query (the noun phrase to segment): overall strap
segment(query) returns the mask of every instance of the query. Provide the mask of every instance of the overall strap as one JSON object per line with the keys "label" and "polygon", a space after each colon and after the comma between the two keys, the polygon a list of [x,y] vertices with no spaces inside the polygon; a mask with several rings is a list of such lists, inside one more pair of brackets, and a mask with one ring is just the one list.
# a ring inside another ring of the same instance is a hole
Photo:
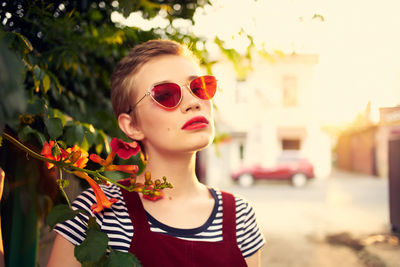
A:
{"label": "overall strap", "polygon": [[223,242],[228,242],[231,244],[237,244],[236,231],[236,204],[234,196],[232,194],[222,191],[221,192],[222,196],[223,214]]}
{"label": "overall strap", "polygon": [[133,225],[134,229],[140,229],[150,231],[150,227],[148,221],[146,213],[139,195],[137,192],[130,192],[122,188],[121,187],[121,191],[125,201],[131,221]]}

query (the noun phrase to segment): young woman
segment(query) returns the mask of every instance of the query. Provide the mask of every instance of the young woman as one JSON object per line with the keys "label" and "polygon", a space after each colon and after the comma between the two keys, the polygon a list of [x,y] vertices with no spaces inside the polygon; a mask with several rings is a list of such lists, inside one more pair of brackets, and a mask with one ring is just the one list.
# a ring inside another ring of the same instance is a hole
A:
{"label": "young woman", "polygon": [[[254,211],[245,200],[209,187],[199,182],[195,173],[195,160],[196,152],[206,147],[212,142],[214,134],[212,98],[216,89],[216,79],[212,76],[202,75],[199,67],[192,55],[185,47],[173,41],[161,40],[152,40],[137,46],[117,66],[111,80],[111,95],[114,111],[118,119],[119,126],[128,137],[141,143],[148,159],[146,169],[155,177],[166,176],[175,188],[164,190],[164,197],[155,202],[141,198],[134,192],[130,193],[115,186],[103,187],[107,197],[119,199],[112,207],[96,215],[101,229],[108,234],[110,241],[109,245],[115,249],[134,253],[145,266],[260,266],[260,248],[265,244],[255,220]],[[74,257],[74,247],[84,239],[82,224],[77,218],[55,226],[57,234],[48,266],[80,266]],[[85,209],[88,213],[95,200],[93,192],[90,188],[75,200],[72,207]],[[139,176],[138,181],[144,181],[144,177]]]}

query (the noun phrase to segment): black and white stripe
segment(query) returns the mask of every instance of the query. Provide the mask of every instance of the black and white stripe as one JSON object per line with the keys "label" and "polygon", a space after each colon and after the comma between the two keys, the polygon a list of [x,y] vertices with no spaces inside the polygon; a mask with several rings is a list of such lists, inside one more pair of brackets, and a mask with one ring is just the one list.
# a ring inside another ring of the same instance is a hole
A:
{"label": "black and white stripe", "polygon": [[[128,251],[134,231],[120,188],[114,185],[108,186],[101,186],[107,197],[118,199],[118,202],[114,203],[110,209],[105,209],[103,212],[95,214],[96,220],[100,227],[109,237],[109,245],[114,249],[122,251]],[[152,231],[171,235],[186,240],[216,242],[222,241],[222,196],[220,190],[210,189],[210,191],[216,200],[216,204],[210,217],[205,224],[197,228],[191,229],[180,229],[170,227],[158,221],[149,214],[147,214]],[[236,206],[236,219],[237,243],[245,258],[252,255],[264,245],[265,241],[257,225],[254,211],[247,201],[239,197],[235,196]],[[55,231],[63,236],[68,240],[75,245],[81,244],[85,236],[85,226],[82,222],[83,220],[86,224],[88,220],[87,216],[79,215],[79,218],[75,218],[56,225]],[[82,193],[72,204],[73,209],[82,209],[91,214],[90,206],[97,201],[91,188]]]}

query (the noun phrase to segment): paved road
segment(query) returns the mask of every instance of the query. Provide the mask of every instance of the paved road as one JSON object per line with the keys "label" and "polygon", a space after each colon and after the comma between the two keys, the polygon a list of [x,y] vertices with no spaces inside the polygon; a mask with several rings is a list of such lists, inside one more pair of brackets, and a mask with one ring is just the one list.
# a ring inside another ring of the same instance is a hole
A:
{"label": "paved road", "polygon": [[[334,170],[329,178],[317,179],[304,188],[293,188],[289,183],[281,182],[261,182],[250,188],[242,188],[236,185],[223,188],[228,191],[241,195],[251,202],[257,214],[257,219],[268,243],[263,250],[263,266],[372,266],[360,261],[360,255],[356,255],[351,248],[343,246],[333,246],[325,242],[325,236],[345,232],[354,237],[363,237],[373,234],[390,233],[388,194],[388,180],[364,175],[353,174]],[[380,266],[391,266],[390,263]]]}

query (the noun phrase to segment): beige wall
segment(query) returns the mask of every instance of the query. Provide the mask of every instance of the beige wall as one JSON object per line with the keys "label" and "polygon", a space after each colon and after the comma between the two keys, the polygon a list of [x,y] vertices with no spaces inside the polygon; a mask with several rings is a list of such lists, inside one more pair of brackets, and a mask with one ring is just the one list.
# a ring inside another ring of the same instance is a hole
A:
{"label": "beige wall", "polygon": [[[224,176],[240,165],[250,165],[254,164],[273,165],[282,151],[281,142],[283,137],[279,130],[284,129],[285,133],[301,139],[301,152],[313,162],[318,176],[325,177],[329,174],[331,167],[331,145],[330,140],[326,134],[322,132],[321,128],[316,119],[316,89],[314,82],[314,68],[318,61],[318,55],[291,55],[283,57],[277,56],[271,61],[256,57],[253,62],[254,71],[250,73],[245,81],[237,81],[232,64],[222,61],[213,67],[213,72],[217,77],[221,89],[215,97],[215,102],[218,109],[215,114],[216,125],[219,131],[234,133],[240,132],[245,133],[244,150],[244,157],[242,161],[238,159],[240,142],[234,138],[230,144],[224,144],[224,151],[232,156],[216,155],[212,148],[208,149],[209,161],[213,166],[220,169],[218,175],[215,170],[211,170],[209,175]],[[297,105],[293,107],[284,106],[283,96],[284,76],[294,77],[297,91]],[[296,130],[290,133],[290,129],[305,129],[301,133]]]}

